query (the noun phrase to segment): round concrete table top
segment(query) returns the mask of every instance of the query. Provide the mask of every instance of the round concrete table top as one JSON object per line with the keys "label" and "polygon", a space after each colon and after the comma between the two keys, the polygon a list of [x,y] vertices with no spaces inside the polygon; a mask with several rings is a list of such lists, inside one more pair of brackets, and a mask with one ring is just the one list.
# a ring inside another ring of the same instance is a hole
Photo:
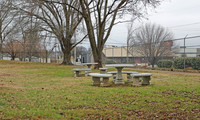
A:
{"label": "round concrete table top", "polygon": [[94,65],[99,63],[82,63],[82,65]]}
{"label": "round concrete table top", "polygon": [[109,67],[134,67],[134,65],[132,64],[107,64],[104,66]]}

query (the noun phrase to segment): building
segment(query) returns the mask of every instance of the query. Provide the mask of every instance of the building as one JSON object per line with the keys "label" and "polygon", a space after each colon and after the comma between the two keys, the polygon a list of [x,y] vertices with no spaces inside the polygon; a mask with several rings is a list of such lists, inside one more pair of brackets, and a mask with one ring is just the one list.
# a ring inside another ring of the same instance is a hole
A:
{"label": "building", "polygon": [[[31,62],[36,62],[47,63],[45,62],[50,63],[51,63],[51,59],[48,57],[46,61],[46,58],[42,58],[33,56],[32,55]],[[12,59],[10,54],[6,53],[3,53],[3,60],[11,60]],[[28,62],[29,60],[28,56],[27,58],[26,56],[25,60],[23,59],[25,58],[20,58],[16,57],[15,60],[15,61],[26,61]]]}
{"label": "building", "polygon": [[[106,59],[110,59],[115,61],[119,63],[127,63],[128,60],[128,63],[148,63],[145,56],[142,55],[137,52],[136,49],[139,49],[140,46],[132,47],[134,48],[129,48],[129,50],[127,50],[127,46],[118,47],[114,46],[109,46],[103,49],[103,53]],[[169,56],[164,56],[160,59],[172,59],[176,56],[172,51],[168,51],[170,52]]]}
{"label": "building", "polygon": [[119,63],[126,63],[128,58],[128,62],[133,62],[134,60],[134,63],[142,63],[146,62],[144,58],[144,56],[139,56],[134,50],[130,53],[129,51],[127,55],[127,48],[126,46],[122,47],[113,46],[109,46],[103,49],[103,53],[106,58],[106,59],[110,59],[115,61]]}
{"label": "building", "polygon": [[5,60],[11,60],[11,55],[7,53],[3,53],[2,55],[2,59]]}
{"label": "building", "polygon": [[[186,57],[200,57],[200,48],[185,48],[185,53]],[[177,48],[179,49],[175,49],[174,52],[178,57],[183,57],[184,55],[184,48]]]}

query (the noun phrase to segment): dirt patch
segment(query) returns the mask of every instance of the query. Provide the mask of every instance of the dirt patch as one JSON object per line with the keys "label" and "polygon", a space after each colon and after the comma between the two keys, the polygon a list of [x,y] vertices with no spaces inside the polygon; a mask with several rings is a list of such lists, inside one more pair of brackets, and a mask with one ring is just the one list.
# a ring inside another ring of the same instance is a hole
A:
{"label": "dirt patch", "polygon": [[58,84],[46,87],[44,88],[47,89],[57,89],[60,88],[58,89],[63,88],[67,88],[72,87],[79,86],[83,83],[61,83],[63,84]]}
{"label": "dirt patch", "polygon": [[146,72],[159,73],[164,73],[175,74],[179,74],[179,75],[181,74],[184,75],[182,74],[187,75],[199,75],[200,77],[200,73],[196,73],[184,72],[171,71],[167,71],[155,70],[141,69],[137,69],[134,68],[130,70],[139,71],[140,71],[144,72],[142,71]]}
{"label": "dirt patch", "polygon": [[186,112],[171,111],[159,111],[161,112],[152,113],[146,116],[147,119],[175,119],[173,118],[178,119],[187,119],[196,118],[194,116],[190,115]]}
{"label": "dirt patch", "polygon": [[194,95],[196,93],[192,91],[188,92],[189,91],[177,91],[169,90],[167,91],[163,91],[162,94],[167,95],[186,95],[184,96],[189,95]]}
{"label": "dirt patch", "polygon": [[10,84],[8,83],[0,82],[0,89],[6,88],[19,89],[25,89],[25,88],[15,84],[11,83]]}
{"label": "dirt patch", "polygon": [[0,77],[8,77],[12,75],[10,74],[4,73],[0,73]]}

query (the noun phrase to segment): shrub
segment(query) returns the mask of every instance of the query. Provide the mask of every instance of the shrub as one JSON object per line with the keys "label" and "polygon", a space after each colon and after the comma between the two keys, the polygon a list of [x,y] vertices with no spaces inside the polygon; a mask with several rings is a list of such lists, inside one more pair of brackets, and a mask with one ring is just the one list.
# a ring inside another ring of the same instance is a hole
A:
{"label": "shrub", "polygon": [[[187,68],[188,67],[192,67],[193,69],[200,70],[200,58],[198,57],[189,57],[185,58],[185,67]],[[174,59],[174,68],[179,69],[184,69],[184,58],[178,58]]]}
{"label": "shrub", "polygon": [[200,70],[200,57],[194,57],[193,59],[192,57],[191,64],[192,68],[198,70]]}
{"label": "shrub", "polygon": [[109,59],[107,59],[107,61],[106,59],[104,63],[107,64],[116,64],[116,61]]}
{"label": "shrub", "polygon": [[173,60],[175,61],[174,62],[173,67],[177,69],[183,69],[184,67],[184,60],[181,58],[177,58]]}
{"label": "shrub", "polygon": [[158,67],[161,68],[168,68],[172,67],[173,63],[171,60],[159,60],[157,63]]}

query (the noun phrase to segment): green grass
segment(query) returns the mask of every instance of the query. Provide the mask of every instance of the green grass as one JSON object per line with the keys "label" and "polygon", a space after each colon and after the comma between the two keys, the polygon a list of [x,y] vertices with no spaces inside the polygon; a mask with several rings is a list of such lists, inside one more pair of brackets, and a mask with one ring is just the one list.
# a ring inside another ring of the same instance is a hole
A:
{"label": "green grass", "polygon": [[[76,120],[83,119],[200,119],[200,74],[185,73],[152,71],[140,70],[133,70],[140,72],[150,72],[154,74],[151,81],[152,85],[141,87],[133,87],[130,85],[112,85],[109,87],[96,87],[91,85],[92,81],[90,77],[84,77],[74,78],[72,68],[81,66],[66,66],[55,64],[45,64],[7,61],[0,61],[0,119],[72,119]],[[112,78],[109,83],[112,84]],[[116,69],[108,69],[112,71]],[[98,72],[96,69],[94,72]]]}

